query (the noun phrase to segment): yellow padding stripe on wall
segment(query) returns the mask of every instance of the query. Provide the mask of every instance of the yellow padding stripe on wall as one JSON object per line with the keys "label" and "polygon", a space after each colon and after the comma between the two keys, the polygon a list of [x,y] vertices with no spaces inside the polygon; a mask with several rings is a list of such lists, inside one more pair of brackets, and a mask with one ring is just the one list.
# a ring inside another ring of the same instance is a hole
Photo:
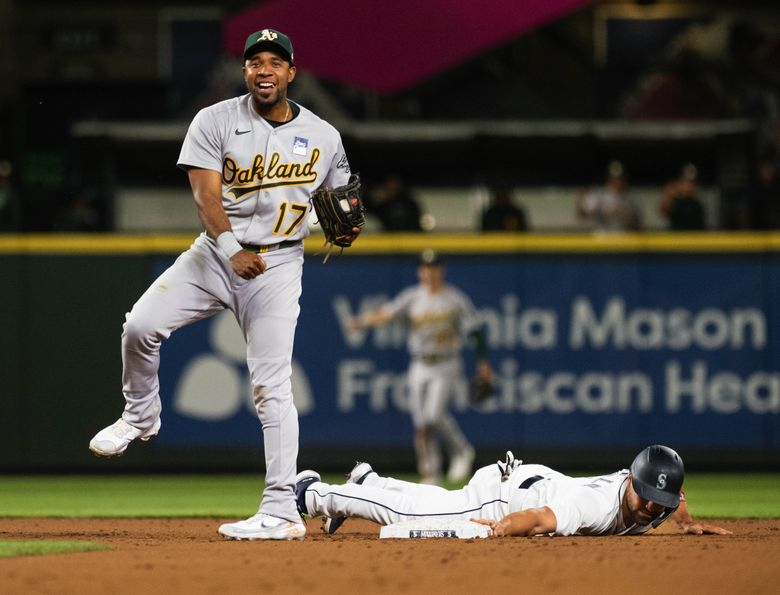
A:
{"label": "yellow padding stripe on wall", "polygon": [[[620,253],[653,252],[688,253],[692,252],[735,253],[780,251],[780,233],[733,233],[607,234],[603,235],[583,234],[556,235],[540,234],[464,234],[450,235],[416,234],[367,234],[359,239],[353,247],[345,250],[345,254],[411,254],[429,248],[452,254],[569,253]],[[197,235],[44,234],[0,234],[0,254],[51,254],[55,255],[96,254],[103,255],[177,253],[187,250]],[[305,251],[310,254],[317,253],[323,247],[322,235],[313,235],[305,241]]]}

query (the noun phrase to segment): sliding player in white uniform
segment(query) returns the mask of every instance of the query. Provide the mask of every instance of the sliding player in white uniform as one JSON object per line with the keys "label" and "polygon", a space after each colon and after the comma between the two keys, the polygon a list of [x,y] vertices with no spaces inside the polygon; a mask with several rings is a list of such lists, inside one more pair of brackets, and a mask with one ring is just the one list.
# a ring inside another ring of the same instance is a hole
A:
{"label": "sliding player in white uniform", "polygon": [[99,456],[121,455],[136,437],[146,441],[160,431],[161,406],[158,377],[160,344],[176,329],[229,308],[235,315],[245,338],[253,398],[264,435],[266,483],[258,513],[248,520],[221,526],[218,532],[230,539],[302,539],[306,530],[297,511],[294,492],[299,426],[291,389],[291,366],[294,334],[299,312],[303,258],[303,239],[308,233],[307,220],[312,192],[321,186],[336,187],[346,184],[351,173],[338,131],[308,110],[287,99],[287,87],[295,77],[292,45],[287,35],[269,28],[249,35],[245,45],[243,73],[249,93],[203,109],[193,118],[177,164],[187,172],[204,232],[151,286],[128,313],[122,336],[124,411],[119,421],[99,432],[90,443],[90,449]]}
{"label": "sliding player in white uniform", "polygon": [[630,469],[603,476],[577,478],[564,475],[544,465],[524,465],[508,452],[505,461],[479,469],[463,489],[449,491],[437,486],[421,485],[379,476],[368,463],[357,463],[345,485],[329,485],[320,481],[320,477],[314,470],[299,473],[296,489],[300,512],[312,516],[326,516],[325,531],[333,534],[347,517],[360,517],[384,525],[405,521],[431,519],[471,520],[490,527],[494,536],[565,535],[638,535],[656,527],[669,518],[673,518],[685,532],[729,534],[722,528],[693,522],[685,504],[682,489],[684,474],[683,462],[676,452],[666,446],[654,445],[643,450],[634,460]]}
{"label": "sliding player in white uniform", "polygon": [[354,329],[383,325],[399,317],[408,323],[408,349],[412,358],[408,373],[409,406],[415,433],[415,448],[418,470],[423,483],[439,484],[442,464],[439,441],[443,441],[449,457],[448,480],[454,482],[462,481],[471,474],[475,453],[449,410],[448,404],[454,382],[463,375],[463,363],[460,353],[467,335],[474,341],[477,354],[477,375],[492,381],[493,371],[487,359],[485,341],[471,300],[459,289],[445,282],[444,264],[433,251],[427,250],[422,254],[418,272],[419,284],[405,289],[394,299],[383,307],[352,319],[349,325]]}

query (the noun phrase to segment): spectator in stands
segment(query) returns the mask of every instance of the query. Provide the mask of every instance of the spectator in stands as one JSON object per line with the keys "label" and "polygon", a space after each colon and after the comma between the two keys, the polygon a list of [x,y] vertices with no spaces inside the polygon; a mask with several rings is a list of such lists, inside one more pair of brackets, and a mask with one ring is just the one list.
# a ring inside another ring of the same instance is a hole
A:
{"label": "spectator in stands", "polygon": [[366,199],[367,210],[379,219],[384,230],[389,232],[404,231],[421,231],[421,209],[412,194],[399,175],[395,174],[389,174],[380,183],[370,187]]}
{"label": "spectator in stands", "polygon": [[481,227],[482,231],[491,231],[518,232],[527,230],[527,221],[525,211],[513,203],[510,192],[506,189],[502,188],[494,189],[491,205],[482,213],[481,222]]}
{"label": "spectator in stands", "polygon": [[590,222],[594,231],[609,232],[638,231],[641,226],[641,220],[639,208],[629,196],[627,178],[623,165],[618,161],[611,161],[608,166],[604,186],[581,192],[576,196],[576,211],[579,218]]}
{"label": "spectator in stands", "polygon": [[706,229],[704,206],[699,196],[698,177],[698,171],[695,165],[687,162],[683,167],[679,177],[665,184],[659,206],[660,213],[668,219],[670,230],[681,230],[694,231]]}

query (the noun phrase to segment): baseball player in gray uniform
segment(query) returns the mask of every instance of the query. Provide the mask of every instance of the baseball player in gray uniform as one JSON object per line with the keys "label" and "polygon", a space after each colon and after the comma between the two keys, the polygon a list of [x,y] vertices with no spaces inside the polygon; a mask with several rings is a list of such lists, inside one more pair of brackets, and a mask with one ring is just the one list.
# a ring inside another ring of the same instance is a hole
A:
{"label": "baseball player in gray uniform", "polygon": [[403,290],[389,303],[378,309],[352,319],[349,325],[354,329],[383,325],[397,318],[403,318],[408,324],[408,349],[412,358],[408,372],[409,406],[415,433],[415,448],[418,470],[423,483],[435,484],[440,482],[442,462],[439,440],[443,441],[449,458],[447,480],[454,482],[462,481],[471,474],[475,451],[466,439],[448,408],[448,404],[454,381],[463,375],[462,346],[467,335],[474,341],[477,354],[477,375],[492,381],[493,371],[488,360],[485,340],[472,302],[461,290],[445,282],[444,263],[434,251],[427,250],[422,253],[418,273],[419,284]]}
{"label": "baseball player in gray uniform", "polygon": [[357,463],[344,486],[321,483],[319,474],[310,470],[299,473],[296,489],[299,507],[303,514],[328,517],[326,532],[333,533],[349,516],[367,519],[383,525],[427,518],[469,520],[489,526],[493,536],[568,535],[640,535],[671,518],[687,533],[730,534],[727,530],[715,526],[694,522],[688,511],[682,490],[684,472],[683,461],[673,449],[660,445],[653,445],[640,452],[629,468],[608,475],[589,477],[569,477],[541,464],[524,465],[509,452],[504,461],[479,469],[463,489],[450,491],[437,486],[422,485],[379,476],[368,463]]}
{"label": "baseball player in gray uniform", "polygon": [[161,429],[161,408],[158,375],[160,345],[174,330],[228,308],[234,313],[245,337],[253,398],[263,431],[266,468],[266,485],[257,514],[244,521],[222,525],[218,533],[233,539],[303,539],[306,530],[297,510],[294,491],[299,425],[291,389],[291,365],[294,334],[299,312],[303,258],[303,239],[308,233],[307,220],[312,192],[321,186],[337,187],[347,183],[351,173],[339,133],[309,110],[287,99],[287,89],[296,74],[292,44],[286,35],[270,28],[249,35],[245,45],[243,72],[248,94],[203,108],[191,122],[177,164],[187,172],[204,232],[144,293],[127,316],[122,335],[124,412],[117,422],[97,433],[89,448],[99,456],[120,456],[134,439],[148,440]]}

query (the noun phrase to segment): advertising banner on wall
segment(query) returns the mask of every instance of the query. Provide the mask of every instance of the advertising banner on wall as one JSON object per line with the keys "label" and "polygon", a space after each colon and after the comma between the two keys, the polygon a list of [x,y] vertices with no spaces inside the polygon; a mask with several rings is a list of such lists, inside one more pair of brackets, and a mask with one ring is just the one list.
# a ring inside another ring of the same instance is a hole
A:
{"label": "advertising banner on wall", "polygon": [[[477,408],[468,403],[467,381],[474,368],[473,350],[464,350],[466,374],[456,382],[450,405],[464,432],[476,446],[611,447],[660,442],[689,447],[732,446],[777,448],[780,444],[780,261],[774,256],[673,254],[591,255],[453,256],[446,258],[447,279],[471,297],[483,323],[496,377],[495,394]],[[416,281],[416,259],[410,256],[343,256],[323,264],[320,257],[308,256],[294,354],[293,387],[301,425],[302,446],[410,446],[413,432],[406,401],[406,328],[401,320],[377,329],[349,331],[348,318],[377,307]],[[243,338],[229,311],[179,330],[163,345],[160,375],[165,431],[157,438],[160,446],[255,446],[263,442],[250,393]],[[153,273],[159,273],[171,261],[159,260]]]}

